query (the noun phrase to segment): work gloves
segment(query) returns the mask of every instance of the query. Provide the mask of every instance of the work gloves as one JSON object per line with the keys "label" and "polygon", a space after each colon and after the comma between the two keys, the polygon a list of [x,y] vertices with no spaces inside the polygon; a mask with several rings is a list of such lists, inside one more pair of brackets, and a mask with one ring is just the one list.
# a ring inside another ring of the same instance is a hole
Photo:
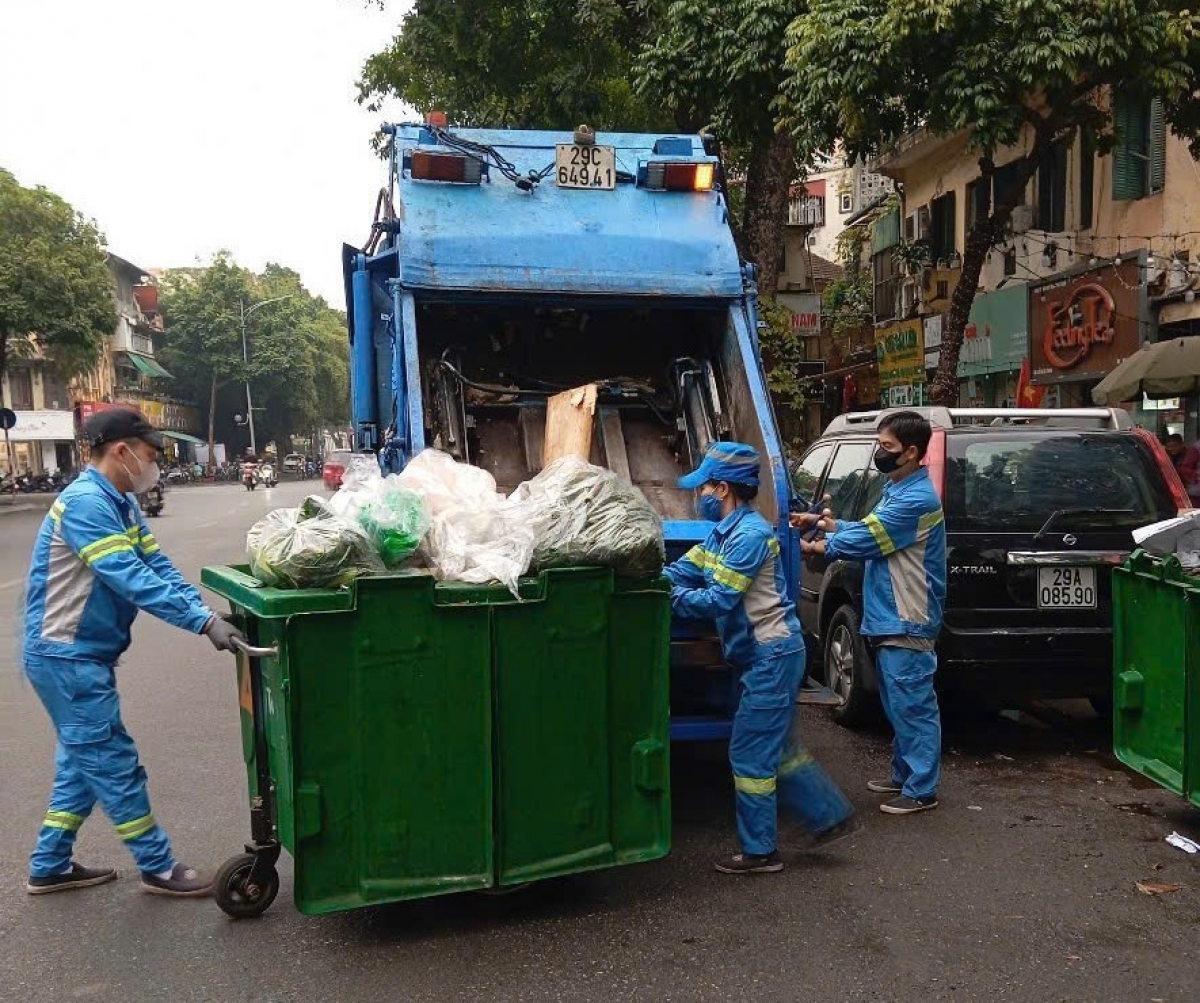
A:
{"label": "work gloves", "polygon": [[235,652],[236,648],[234,643],[235,639],[245,641],[243,633],[226,620],[219,616],[214,616],[205,628],[204,633],[217,650],[222,651]]}

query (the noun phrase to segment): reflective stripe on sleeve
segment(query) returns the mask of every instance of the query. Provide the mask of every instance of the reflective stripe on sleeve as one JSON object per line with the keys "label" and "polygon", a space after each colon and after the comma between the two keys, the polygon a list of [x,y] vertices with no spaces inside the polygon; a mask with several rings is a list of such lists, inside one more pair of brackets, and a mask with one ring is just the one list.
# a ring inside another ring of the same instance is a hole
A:
{"label": "reflective stripe on sleeve", "polygon": [[864,525],[868,528],[884,556],[889,555],[897,550],[896,546],[878,517],[872,514],[867,516],[863,521]]}

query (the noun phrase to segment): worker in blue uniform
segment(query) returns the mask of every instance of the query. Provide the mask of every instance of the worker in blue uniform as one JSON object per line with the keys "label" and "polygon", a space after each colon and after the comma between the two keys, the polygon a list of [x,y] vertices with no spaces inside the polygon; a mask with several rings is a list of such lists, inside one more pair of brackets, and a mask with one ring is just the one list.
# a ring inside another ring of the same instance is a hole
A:
{"label": "worker in blue uniform", "polygon": [[934,684],[937,665],[935,643],[941,627],[946,590],[946,535],[942,505],[923,462],[932,437],[931,425],[922,415],[911,410],[888,413],[878,424],[875,467],[888,478],[878,505],[861,521],[837,521],[827,509],[820,522],[827,538],[801,544],[806,554],[823,553],[828,561],[856,560],[865,562],[861,634],[871,644],[878,672],[881,702],[895,734],[890,779],[869,781],[868,790],[893,796],[879,807],[885,814],[904,815],[936,808],[941,756],[940,714]]}
{"label": "worker in blue uniform", "polygon": [[53,722],[57,736],[55,781],[38,841],[31,858],[27,892],[41,894],[102,884],[117,877],[115,869],[84,867],[72,859],[76,833],[98,802],[135,858],[144,890],[157,894],[192,897],[211,893],[212,880],[178,861],[150,809],[146,776],[133,741],[122,722],[114,671],[118,658],[129,647],[131,626],[139,608],[191,633],[205,634],[217,649],[232,651],[241,633],[205,606],[197,589],[186,582],[162,551],[141,516],[135,496],[158,481],[157,453],[163,438],[133,409],[115,408],[92,415],[82,431],[91,451],[91,464],[55,501],[38,532],[27,582],[22,659],[26,673]]}
{"label": "worker in blue uniform", "polygon": [[811,845],[824,845],[855,830],[852,806],[801,744],[794,726],[796,696],[804,675],[805,649],[801,628],[788,596],[779,543],[771,525],[751,506],[759,486],[760,458],[756,449],[741,443],[717,442],[708,449],[698,469],[678,481],[681,488],[699,491],[699,515],[715,524],[706,540],[664,570],[672,584],[672,610],[679,617],[715,620],[727,661],[740,672],[740,696],[728,752],[734,776],[738,837],[742,851],[715,863],[719,871],[732,874],[778,872],[784,868],[777,844],[777,804],[799,817],[812,834]]}

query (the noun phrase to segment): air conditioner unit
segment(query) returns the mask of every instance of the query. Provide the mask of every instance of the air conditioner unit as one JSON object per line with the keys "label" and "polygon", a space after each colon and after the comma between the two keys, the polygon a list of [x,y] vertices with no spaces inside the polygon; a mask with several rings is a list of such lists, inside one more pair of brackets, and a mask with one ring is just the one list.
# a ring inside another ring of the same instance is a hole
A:
{"label": "air conditioner unit", "polygon": [[1020,234],[1028,232],[1033,227],[1033,207],[1027,204],[1023,204],[1015,207],[1012,212],[1010,220],[1010,228],[1013,233]]}

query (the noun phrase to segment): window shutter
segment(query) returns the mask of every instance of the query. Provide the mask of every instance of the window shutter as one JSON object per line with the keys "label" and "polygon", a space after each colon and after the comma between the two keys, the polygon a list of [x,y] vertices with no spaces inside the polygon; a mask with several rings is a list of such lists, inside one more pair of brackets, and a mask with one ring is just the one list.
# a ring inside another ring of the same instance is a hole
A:
{"label": "window shutter", "polygon": [[1141,198],[1146,194],[1146,172],[1147,126],[1143,104],[1128,95],[1118,94],[1114,96],[1113,119],[1116,144],[1113,155],[1113,200],[1127,200]]}
{"label": "window shutter", "polygon": [[1095,142],[1091,129],[1082,129],[1080,141],[1079,198],[1079,229],[1089,229],[1093,226],[1094,198]]}
{"label": "window shutter", "polygon": [[878,219],[874,224],[872,234],[872,252],[877,254],[900,243],[900,211],[896,209]]}
{"label": "window shutter", "polygon": [[1160,98],[1155,98],[1151,101],[1149,118],[1148,169],[1149,180],[1148,193],[1155,193],[1163,191],[1165,184],[1166,127],[1163,103]]}

